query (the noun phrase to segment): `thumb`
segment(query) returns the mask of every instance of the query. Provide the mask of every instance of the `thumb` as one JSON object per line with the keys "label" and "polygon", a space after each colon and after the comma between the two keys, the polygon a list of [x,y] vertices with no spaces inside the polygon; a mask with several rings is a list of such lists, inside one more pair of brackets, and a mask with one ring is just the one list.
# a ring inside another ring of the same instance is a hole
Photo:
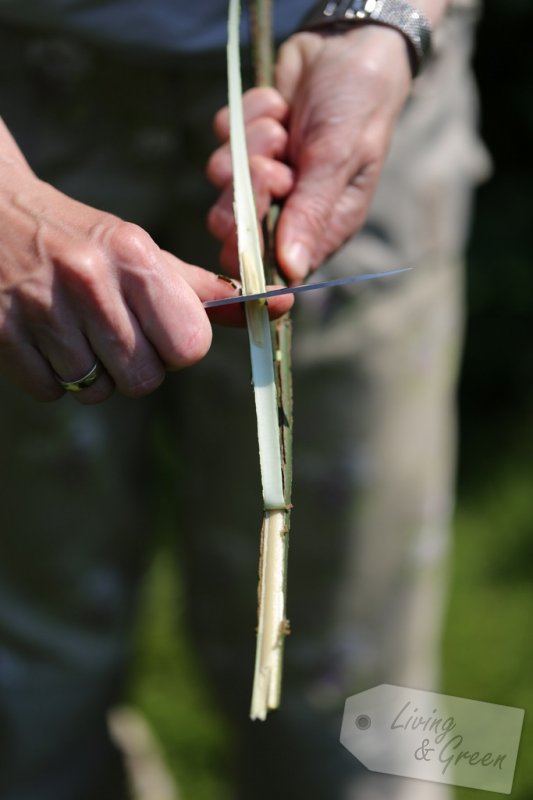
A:
{"label": "thumb", "polygon": [[327,147],[329,152],[319,152],[312,155],[306,153],[298,170],[298,177],[294,188],[284,204],[277,228],[277,256],[280,265],[289,279],[300,281],[306,277],[311,270],[319,266],[316,257],[324,252],[323,243],[327,237],[332,215],[344,190],[347,181],[345,171],[336,158],[332,158],[331,147]]}

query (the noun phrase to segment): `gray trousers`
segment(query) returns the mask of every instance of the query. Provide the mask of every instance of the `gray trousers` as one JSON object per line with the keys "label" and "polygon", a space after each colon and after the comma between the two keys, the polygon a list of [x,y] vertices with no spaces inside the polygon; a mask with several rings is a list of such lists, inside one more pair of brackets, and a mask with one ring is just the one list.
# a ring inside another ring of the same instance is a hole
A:
{"label": "gray trousers", "polygon": [[[416,269],[393,281],[340,289],[297,300],[295,312],[295,468],[288,606],[293,632],[286,646],[286,674],[282,709],[264,724],[248,722],[254,646],[256,581],[261,502],[246,333],[217,329],[212,350],[202,365],[168,377],[162,390],[140,402],[116,397],[100,407],[81,408],[68,397],[52,405],[40,405],[1,383],[0,464],[0,795],[3,800],[88,800],[123,797],[120,765],[107,735],[106,715],[121,686],[139,583],[153,539],[155,487],[162,477],[161,442],[175,467],[164,478],[173,496],[191,635],[238,735],[235,797],[360,800],[446,797],[442,787],[367,773],[338,741],[345,698],[381,682],[438,689],[440,636],[452,507],[455,451],[455,389],[462,333],[462,262],[472,186],[483,170],[483,153],[475,134],[475,96],[468,68],[471,32],[466,16],[457,12],[446,21],[433,63],[417,84],[400,122],[367,226],[322,269],[332,276],[416,263]],[[73,196],[145,226],[160,244],[193,263],[216,268],[216,245],[205,236],[205,212],[214,195],[202,173],[212,143],[210,118],[225,99],[225,75],[220,57],[149,66],[97,52],[64,39],[4,31],[0,94],[4,117],[38,174]],[[273,768],[261,769],[265,751]]]}

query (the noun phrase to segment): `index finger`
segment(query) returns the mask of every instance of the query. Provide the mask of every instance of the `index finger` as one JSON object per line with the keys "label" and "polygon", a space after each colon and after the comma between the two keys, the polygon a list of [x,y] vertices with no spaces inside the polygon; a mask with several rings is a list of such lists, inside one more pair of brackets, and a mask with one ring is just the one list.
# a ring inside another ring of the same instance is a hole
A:
{"label": "index finger", "polygon": [[[240,282],[235,280],[183,262],[168,253],[163,253],[171,264],[176,268],[194,290],[202,302],[210,300],[223,299],[236,296],[241,294],[241,287]],[[243,304],[237,304],[207,310],[209,318],[214,323],[232,327],[242,327],[246,325],[246,319]],[[273,297],[268,299],[268,308],[271,319],[276,319],[289,311],[293,304],[295,298],[291,295]]]}

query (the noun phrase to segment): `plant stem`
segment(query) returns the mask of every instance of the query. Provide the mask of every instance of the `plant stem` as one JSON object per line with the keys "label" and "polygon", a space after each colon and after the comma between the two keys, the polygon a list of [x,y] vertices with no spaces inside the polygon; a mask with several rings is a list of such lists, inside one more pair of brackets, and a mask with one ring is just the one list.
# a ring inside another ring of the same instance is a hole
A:
{"label": "plant stem", "polygon": [[[277,708],[280,702],[284,637],[289,633],[289,624],[286,618],[286,591],[292,481],[292,446],[293,400],[291,358],[292,325],[288,314],[272,324],[275,374],[278,400],[284,498],[286,510],[275,515],[266,514],[261,534],[260,578],[258,596],[258,639],[251,717],[265,719],[267,708]],[[252,38],[256,86],[272,86],[274,77],[274,51],[271,0],[249,0],[252,23]],[[275,231],[280,208],[274,203],[267,214],[264,230],[265,252],[264,265],[268,283],[284,284],[275,256]],[[272,602],[277,603],[277,629],[272,623],[270,609]],[[270,653],[265,646],[265,640],[270,643]]]}
{"label": "plant stem", "polygon": [[[253,301],[246,304],[246,308],[256,409],[264,515],[262,531],[256,664],[251,709],[252,718],[265,719],[269,709],[279,706],[283,644],[284,636],[288,628],[285,616],[286,532],[286,489],[282,466],[284,449],[280,429],[280,402],[278,398],[274,365],[278,360],[278,349],[273,347],[268,308],[264,302]],[[230,0],[228,27],[228,73],[230,128],[230,143],[233,169],[234,201],[240,269],[245,294],[261,291],[266,283],[261,255],[260,240],[247,152],[242,97],[239,44],[240,0]]]}
{"label": "plant stem", "polygon": [[249,6],[252,25],[252,40],[253,60],[255,71],[255,86],[272,86],[274,81],[274,50],[272,26],[272,0],[249,0]]}

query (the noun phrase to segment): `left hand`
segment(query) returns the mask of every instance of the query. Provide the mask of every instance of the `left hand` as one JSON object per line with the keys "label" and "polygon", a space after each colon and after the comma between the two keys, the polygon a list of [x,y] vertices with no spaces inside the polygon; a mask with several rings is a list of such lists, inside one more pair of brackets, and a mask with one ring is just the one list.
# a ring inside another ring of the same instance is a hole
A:
{"label": "left hand", "polygon": [[[384,163],[396,120],[410,91],[411,75],[405,40],[396,30],[368,24],[340,34],[327,35],[307,32],[295,34],[280,49],[276,70],[277,89],[252,89],[244,95],[244,107],[250,161],[258,218],[264,217],[272,198],[285,198],[276,233],[277,259],[289,282],[299,282],[363,226]],[[223,242],[221,261],[226,268],[235,270],[237,255],[232,205],[232,175],[229,145],[229,117],[227,109],[222,109],[215,118],[215,130],[222,143],[208,163],[208,176],[221,190],[221,195],[209,214],[209,230]]]}

